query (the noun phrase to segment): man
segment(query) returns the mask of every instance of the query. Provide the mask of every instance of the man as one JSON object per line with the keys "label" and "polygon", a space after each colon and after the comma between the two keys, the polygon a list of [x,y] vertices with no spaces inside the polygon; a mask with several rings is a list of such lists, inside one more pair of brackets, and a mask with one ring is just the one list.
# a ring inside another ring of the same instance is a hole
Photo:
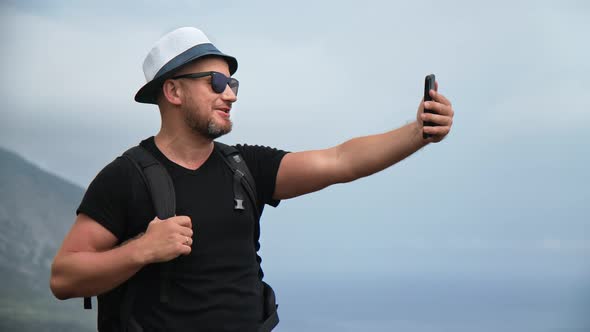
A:
{"label": "man", "polygon": [[[99,331],[120,331],[117,314],[123,297],[115,291],[133,276],[142,285],[134,301],[130,319],[135,329],[147,331],[256,331],[264,319],[260,268],[253,240],[258,220],[233,208],[232,173],[225,165],[213,140],[231,131],[231,108],[237,97],[238,81],[230,77],[238,70],[236,59],[219,51],[199,29],[182,27],[162,37],[147,56],[143,67],[147,82],[134,97],[137,102],[158,104],[162,121],[160,132],[139,144],[163,164],[172,178],[176,195],[176,216],[165,220],[154,218],[154,208],[140,174],[126,158],[118,158],[104,168],[91,183],[77,212],[77,218],[53,262],[50,287],[58,299],[101,295],[99,302],[111,315],[99,315]],[[430,143],[441,141],[450,131],[453,115],[451,104],[444,96],[431,90],[432,102],[420,103],[416,121],[388,133],[352,139],[330,149],[290,153],[266,147],[242,145],[235,146],[255,179],[257,204],[261,211],[265,204],[277,206],[280,200],[307,194],[337,183],[349,182],[385,169]],[[170,261],[170,302],[160,302],[160,264]],[[422,127],[425,120],[439,126]],[[424,106],[437,114],[423,113]],[[432,135],[427,139],[423,139],[423,133]]]}

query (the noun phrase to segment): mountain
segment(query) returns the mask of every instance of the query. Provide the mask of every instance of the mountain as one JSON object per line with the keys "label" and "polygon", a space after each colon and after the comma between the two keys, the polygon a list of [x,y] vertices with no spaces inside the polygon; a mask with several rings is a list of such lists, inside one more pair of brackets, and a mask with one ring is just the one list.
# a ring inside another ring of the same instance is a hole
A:
{"label": "mountain", "polygon": [[96,311],[83,310],[81,299],[61,301],[54,298],[49,288],[49,280],[51,263],[64,237],[74,221],[76,208],[84,193],[83,189],[43,170],[10,151],[0,148],[0,224],[2,228],[0,235],[0,331],[96,331],[95,324]]}

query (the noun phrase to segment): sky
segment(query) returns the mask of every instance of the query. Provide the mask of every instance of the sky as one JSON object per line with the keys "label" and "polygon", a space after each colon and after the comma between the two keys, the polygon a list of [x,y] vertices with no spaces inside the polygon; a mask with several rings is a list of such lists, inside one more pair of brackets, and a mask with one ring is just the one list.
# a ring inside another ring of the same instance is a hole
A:
{"label": "sky", "polygon": [[240,93],[232,111],[234,131],[220,140],[227,143],[261,144],[292,151],[327,148],[351,138],[388,131],[415,120],[425,74],[436,73],[440,92],[452,101],[455,112],[453,131],[443,142],[427,146],[404,161],[376,175],[281,203],[277,209],[267,208],[262,220],[263,266],[270,280],[364,280],[428,276],[471,280],[583,282],[590,276],[590,191],[588,184],[590,101],[588,97],[590,6],[586,1],[295,1],[227,1],[221,3],[200,1],[9,1],[0,2],[0,71],[0,120],[0,145],[84,188],[102,167],[131,146],[159,131],[159,114],[155,106],[134,103],[133,95],[145,82],[141,63],[155,41],[167,32],[182,26],[200,27],[221,50],[238,58]]}

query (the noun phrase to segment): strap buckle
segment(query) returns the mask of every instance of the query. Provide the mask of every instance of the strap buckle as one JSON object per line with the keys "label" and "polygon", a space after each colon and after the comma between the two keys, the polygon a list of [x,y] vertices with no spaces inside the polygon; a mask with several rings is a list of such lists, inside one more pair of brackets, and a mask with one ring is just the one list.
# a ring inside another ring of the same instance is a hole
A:
{"label": "strap buckle", "polygon": [[238,199],[236,198],[234,199],[236,204],[234,207],[235,210],[243,210],[245,209],[243,205],[243,199]]}

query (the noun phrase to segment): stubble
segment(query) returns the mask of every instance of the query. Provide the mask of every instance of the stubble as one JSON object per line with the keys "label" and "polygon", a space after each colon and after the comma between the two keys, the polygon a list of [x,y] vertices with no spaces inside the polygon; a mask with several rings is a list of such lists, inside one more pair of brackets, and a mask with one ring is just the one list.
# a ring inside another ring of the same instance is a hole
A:
{"label": "stubble", "polygon": [[192,131],[200,135],[213,140],[232,131],[233,123],[228,119],[228,124],[217,123],[214,118],[196,107],[194,107],[195,104],[192,99],[185,107],[182,107],[185,122]]}

